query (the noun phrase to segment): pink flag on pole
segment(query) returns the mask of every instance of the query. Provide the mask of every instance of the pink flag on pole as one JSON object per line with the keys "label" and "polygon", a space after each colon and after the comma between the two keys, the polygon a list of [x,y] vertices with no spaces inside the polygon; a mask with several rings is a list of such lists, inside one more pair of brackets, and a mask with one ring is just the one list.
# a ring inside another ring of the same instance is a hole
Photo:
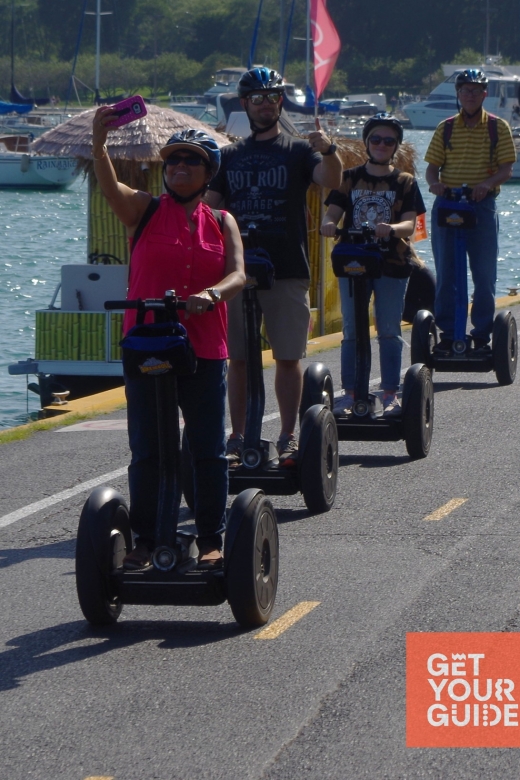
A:
{"label": "pink flag on pole", "polygon": [[326,0],[310,0],[310,11],[311,33],[313,42],[314,58],[314,74],[316,99],[318,99],[324,90],[331,76],[341,48],[341,43],[339,37],[326,8]]}

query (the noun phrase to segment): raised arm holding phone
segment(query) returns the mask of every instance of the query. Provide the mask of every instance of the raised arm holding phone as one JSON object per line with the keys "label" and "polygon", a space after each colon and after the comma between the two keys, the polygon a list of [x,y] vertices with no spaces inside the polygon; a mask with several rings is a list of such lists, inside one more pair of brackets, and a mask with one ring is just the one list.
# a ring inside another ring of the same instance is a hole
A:
{"label": "raised arm holding phone", "polygon": [[[163,162],[163,180],[166,191],[133,247],[133,236],[153,197],[148,193],[133,189],[118,181],[107,150],[106,141],[111,121],[117,116],[110,106],[97,109],[93,123],[93,147],[94,171],[101,189],[111,208],[126,228],[132,251],[128,299],[162,298],[170,288],[186,302],[186,312],[179,315],[197,356],[197,373],[178,377],[178,394],[194,468],[195,518],[198,536],[199,566],[205,568],[222,566],[222,535],[224,530],[228,484],[224,429],[227,362],[227,301],[237,294],[245,283],[242,244],[236,222],[229,213],[216,214],[201,200],[210,182],[220,167],[220,151],[215,140],[201,130],[189,129],[175,133],[160,151]],[[125,376],[129,438],[132,459],[129,469],[130,523],[137,540],[136,546],[123,562],[129,570],[149,567],[154,546],[154,523],[159,487],[159,448],[153,383]],[[134,325],[135,311],[126,311],[123,329],[125,334]]]}

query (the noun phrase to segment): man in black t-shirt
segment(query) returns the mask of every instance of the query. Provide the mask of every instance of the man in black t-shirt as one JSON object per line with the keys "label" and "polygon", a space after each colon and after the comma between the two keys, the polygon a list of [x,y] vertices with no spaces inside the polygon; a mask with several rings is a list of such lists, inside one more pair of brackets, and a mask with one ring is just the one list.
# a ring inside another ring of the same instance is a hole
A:
{"label": "man in black t-shirt", "polygon": [[[308,289],[310,276],[307,245],[306,192],[312,182],[328,188],[338,188],[341,181],[342,164],[335,147],[320,129],[318,121],[308,140],[293,138],[282,133],[279,121],[285,87],[279,74],[266,68],[253,68],[241,77],[238,90],[242,105],[248,115],[252,132],[250,136],[222,149],[222,161],[218,176],[211,182],[206,201],[214,208],[222,206],[232,213],[243,231],[252,222],[258,227],[258,245],[268,251],[275,268],[275,286],[269,291],[257,291],[266,329],[276,363],[275,389],[281,417],[281,429],[278,445],[280,465],[296,466],[297,442],[294,435],[302,389],[301,358],[305,356],[310,314]],[[228,380],[230,413],[233,430],[227,445],[227,455],[231,465],[240,463],[246,419],[246,359],[242,315],[242,295],[228,305],[228,340],[230,363]]]}

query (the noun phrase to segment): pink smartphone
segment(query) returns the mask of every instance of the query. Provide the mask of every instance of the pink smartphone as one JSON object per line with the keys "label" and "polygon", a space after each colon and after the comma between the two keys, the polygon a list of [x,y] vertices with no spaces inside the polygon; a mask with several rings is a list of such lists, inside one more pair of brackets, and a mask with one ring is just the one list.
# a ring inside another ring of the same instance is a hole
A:
{"label": "pink smartphone", "polygon": [[112,108],[113,113],[117,114],[118,118],[106,123],[106,126],[115,127],[119,127],[143,117],[148,113],[144,102],[141,96],[135,95],[115,104]]}

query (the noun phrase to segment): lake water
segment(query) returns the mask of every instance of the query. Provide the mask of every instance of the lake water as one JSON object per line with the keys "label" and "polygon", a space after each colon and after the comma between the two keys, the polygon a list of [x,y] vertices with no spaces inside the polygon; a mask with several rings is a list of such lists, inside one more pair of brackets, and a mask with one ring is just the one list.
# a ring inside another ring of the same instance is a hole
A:
{"label": "lake water", "polygon": [[[34,356],[35,310],[47,307],[60,278],[60,268],[63,263],[86,262],[87,248],[87,183],[80,177],[69,190],[61,192],[21,191],[0,190],[0,383],[0,429],[25,423],[29,417],[35,417],[39,408],[39,399],[33,392],[26,393],[26,378],[8,375],[7,364]],[[520,217],[520,183],[504,185],[498,201],[500,210],[500,254],[498,268],[497,296],[507,295],[508,287],[520,285],[519,221]],[[405,137],[417,147],[419,180],[426,205],[429,211],[433,202],[423,178],[425,165],[422,161],[431,135],[431,131],[408,131]],[[416,246],[427,265],[433,265],[430,243],[427,239]]]}

